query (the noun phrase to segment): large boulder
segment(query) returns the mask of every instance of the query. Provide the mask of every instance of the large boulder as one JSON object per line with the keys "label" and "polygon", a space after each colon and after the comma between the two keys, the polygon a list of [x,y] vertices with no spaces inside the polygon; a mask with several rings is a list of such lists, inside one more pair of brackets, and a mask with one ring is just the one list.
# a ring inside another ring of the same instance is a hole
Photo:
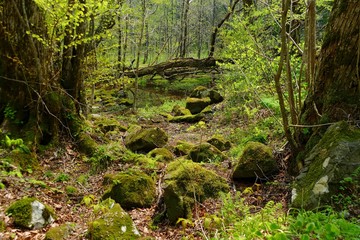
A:
{"label": "large boulder", "polygon": [[196,201],[203,202],[205,199],[217,196],[220,191],[227,192],[229,189],[228,185],[225,179],[219,176],[215,173],[206,169],[199,164],[188,160],[178,159],[168,165],[164,179],[165,188],[164,189],[164,201],[166,208],[166,216],[172,224],[175,224],[179,218],[191,218],[191,209],[195,202]]}
{"label": "large boulder", "polygon": [[88,224],[88,239],[97,240],[111,240],[118,239],[131,240],[140,238],[140,234],[134,224],[129,214],[124,211],[119,204],[115,203],[110,198],[100,204],[102,212],[98,218]]}
{"label": "large boulder", "polygon": [[191,150],[195,145],[192,143],[180,140],[180,141],[177,142],[174,148],[174,153],[178,156],[184,156],[189,154]]}
{"label": "large boulder", "polygon": [[[332,196],[337,195],[345,178],[351,178],[353,181],[360,181],[360,174],[352,175],[356,170],[360,168],[360,130],[350,126],[344,122],[340,122],[329,127],[321,139],[304,158],[304,166],[297,177],[294,183],[294,187],[292,190],[292,206],[300,208],[313,209],[320,205],[329,204]],[[354,176],[358,179],[352,179]]]}
{"label": "large boulder", "polygon": [[129,149],[134,152],[138,151],[143,152],[148,152],[156,148],[162,147],[166,144],[168,140],[168,136],[167,135],[162,129],[158,128],[147,128],[143,129],[140,129],[136,131],[131,132],[126,136],[125,141],[125,146]]}
{"label": "large boulder", "polygon": [[13,221],[15,225],[21,228],[32,229],[38,229],[42,228],[55,221],[55,216],[54,212],[52,208],[42,203],[35,198],[30,198],[26,197],[15,202],[6,210],[6,214],[12,217]]}
{"label": "large boulder", "polygon": [[187,98],[186,101],[186,108],[190,110],[191,114],[197,114],[201,112],[204,109],[211,104],[211,99],[208,97],[204,97],[206,98]]}
{"label": "large boulder", "polygon": [[155,199],[156,195],[156,186],[154,180],[149,176],[142,172],[138,171],[129,171],[116,174],[108,174],[104,176],[104,184],[110,184],[109,188],[104,194],[101,199],[111,198],[121,205],[124,209],[129,209],[141,207],[150,207]]}
{"label": "large boulder", "polygon": [[189,157],[195,162],[216,162],[221,161],[225,159],[225,155],[218,149],[214,146],[206,142],[192,147],[189,153]]}
{"label": "large boulder", "polygon": [[265,178],[270,176],[274,173],[278,171],[277,163],[273,156],[271,148],[261,143],[257,142],[248,142],[244,148],[243,154],[241,156],[238,162],[235,166],[232,176],[233,179],[241,179],[258,178],[256,177]]}

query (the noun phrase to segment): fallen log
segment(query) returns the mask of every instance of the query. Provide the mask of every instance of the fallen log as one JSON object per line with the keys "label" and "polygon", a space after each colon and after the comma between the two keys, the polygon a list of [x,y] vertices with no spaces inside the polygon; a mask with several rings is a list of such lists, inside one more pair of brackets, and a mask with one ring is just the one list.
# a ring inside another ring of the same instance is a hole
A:
{"label": "fallen log", "polygon": [[134,70],[124,72],[124,75],[131,78],[140,77],[148,75],[159,75],[165,78],[170,79],[176,75],[196,73],[200,71],[201,72],[207,72],[216,69],[217,65],[216,64],[216,60],[213,58],[198,59],[190,58],[178,58],[154,65],[137,70],[133,69]]}

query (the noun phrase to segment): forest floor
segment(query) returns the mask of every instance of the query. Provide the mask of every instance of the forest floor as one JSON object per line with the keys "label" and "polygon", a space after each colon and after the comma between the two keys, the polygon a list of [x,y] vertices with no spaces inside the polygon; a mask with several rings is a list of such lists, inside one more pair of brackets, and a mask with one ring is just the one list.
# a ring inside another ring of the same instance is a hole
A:
{"label": "forest floor", "polygon": [[[92,167],[84,160],[84,156],[77,151],[75,144],[67,139],[63,140],[62,145],[45,151],[39,158],[41,170],[28,173],[23,173],[23,177],[15,176],[7,176],[3,181],[7,188],[0,190],[0,219],[4,218],[7,225],[5,233],[0,233],[0,239],[44,239],[46,231],[52,227],[67,223],[75,223],[75,226],[68,239],[86,239],[87,223],[96,218],[93,209],[82,202],[84,196],[94,196],[94,204],[100,198],[104,191],[103,183],[103,177],[106,173],[120,171],[125,168],[126,163],[117,162],[108,167],[105,171],[89,174]],[[221,201],[212,199],[196,205],[194,212],[193,226],[189,226],[184,229],[179,225],[174,226],[164,223],[156,226],[152,225],[152,219],[156,208],[155,204],[149,208],[134,209],[128,212],[142,236],[151,237],[155,239],[180,239],[185,236],[189,239],[204,239],[212,234],[202,228],[203,215],[215,213],[221,206]],[[287,153],[282,152],[277,154],[280,172],[269,181],[238,182],[234,182],[230,179],[231,171],[231,161],[227,160],[221,163],[221,168],[213,165],[208,166],[227,179],[233,193],[240,191],[248,187],[252,187],[253,193],[246,195],[245,202],[254,206],[259,209],[265,205],[268,201],[281,202],[285,209],[290,199],[289,178],[286,174],[286,164],[284,159],[288,157]],[[169,123],[159,115],[155,121],[138,117],[136,119],[140,125],[155,126],[164,129],[169,136],[168,145],[172,146],[179,140],[197,143],[209,138],[215,133],[221,132],[224,136],[230,135],[229,130],[240,127],[241,123],[235,119],[225,126],[221,119],[221,114],[215,114],[210,120],[206,121],[206,128],[190,131],[185,131],[192,125],[187,123]],[[35,197],[53,207],[57,215],[57,220],[47,228],[36,230],[24,230],[14,227],[10,218],[4,215],[6,208],[14,201],[20,199],[25,196]],[[114,118],[114,112],[97,112],[104,118]],[[66,192],[66,186],[74,186],[78,191],[72,195]],[[155,171],[158,175],[163,171],[166,165],[162,165]],[[122,140],[125,133],[121,133],[119,144],[123,144]],[[86,181],[78,181],[86,175]],[[123,123],[125,118],[121,118]]]}

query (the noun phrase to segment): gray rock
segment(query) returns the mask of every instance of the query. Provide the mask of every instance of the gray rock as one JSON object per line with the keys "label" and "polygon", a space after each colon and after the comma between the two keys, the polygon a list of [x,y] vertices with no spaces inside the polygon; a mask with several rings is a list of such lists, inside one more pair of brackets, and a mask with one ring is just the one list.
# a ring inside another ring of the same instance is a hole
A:
{"label": "gray rock", "polygon": [[343,179],[352,175],[356,169],[360,167],[360,130],[352,127],[344,122],[339,122],[328,128],[326,132],[321,139],[305,157],[304,162],[308,164],[301,171],[294,183],[294,187],[292,191],[292,207],[311,209],[315,208],[319,205],[328,204],[331,200],[331,196],[337,194],[340,184]]}

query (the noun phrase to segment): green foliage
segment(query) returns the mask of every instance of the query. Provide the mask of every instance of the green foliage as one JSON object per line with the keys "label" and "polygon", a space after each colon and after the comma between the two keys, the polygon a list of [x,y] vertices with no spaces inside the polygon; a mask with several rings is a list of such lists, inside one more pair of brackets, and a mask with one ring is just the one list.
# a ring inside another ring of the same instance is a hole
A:
{"label": "green foliage", "polygon": [[65,182],[70,180],[70,176],[68,174],[64,173],[60,173],[55,179],[56,182]]}
{"label": "green foliage", "polygon": [[67,194],[68,195],[73,195],[77,193],[78,191],[78,189],[76,187],[69,185],[65,187],[65,191]]}
{"label": "green foliage", "polygon": [[34,179],[30,179],[29,182],[31,184],[35,186],[36,187],[47,188],[47,184],[43,181]]}
{"label": "green foliage", "polygon": [[14,150],[12,149],[16,149],[22,152],[23,153],[30,153],[30,151],[28,147],[23,143],[23,139],[12,139],[7,135],[5,135],[5,139],[2,141],[4,146],[9,149]]}
{"label": "green foliage", "polygon": [[351,176],[347,177],[340,181],[340,185],[338,190],[338,194],[332,196],[332,201],[337,209],[343,212],[344,213],[349,213],[356,215],[357,209],[359,209],[360,207],[360,189],[359,185],[360,181],[360,167],[358,167]]}
{"label": "green foliage", "polygon": [[287,239],[354,239],[360,235],[360,226],[346,220],[333,210],[327,209],[323,211],[315,212],[301,210],[295,214],[288,215],[282,207],[280,203],[269,202],[259,211],[254,211],[255,206],[251,206],[246,204],[240,193],[233,196],[230,193],[221,195],[222,203],[222,208],[215,214],[203,217],[203,225],[210,235],[212,239],[272,239],[276,240]]}
{"label": "green foliage", "polygon": [[17,111],[14,109],[8,104],[7,104],[4,110],[4,114],[5,118],[6,118],[10,120],[15,120],[15,115]]}

